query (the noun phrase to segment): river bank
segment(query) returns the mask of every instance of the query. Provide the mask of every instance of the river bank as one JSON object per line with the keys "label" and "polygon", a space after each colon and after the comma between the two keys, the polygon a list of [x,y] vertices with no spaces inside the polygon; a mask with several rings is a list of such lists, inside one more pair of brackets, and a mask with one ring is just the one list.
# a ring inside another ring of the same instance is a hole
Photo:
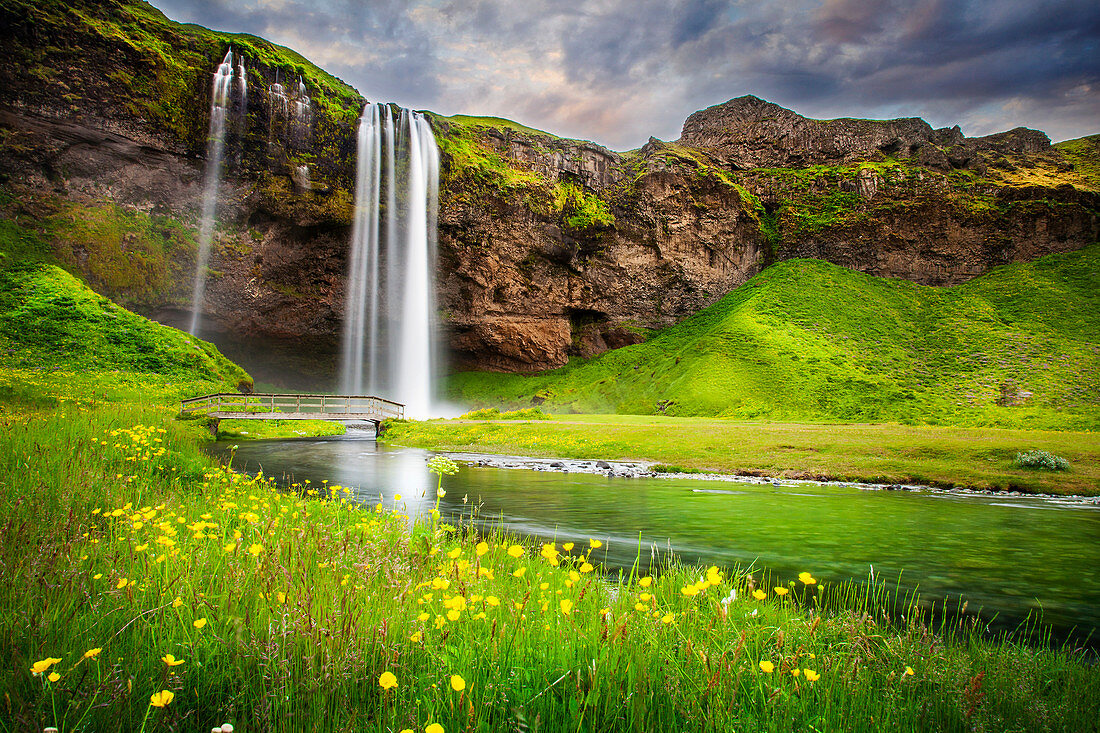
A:
{"label": "river bank", "polygon": [[[392,421],[385,423],[382,439],[388,443],[440,451],[643,464],[662,472],[871,484],[1077,496],[1100,496],[1100,441],[1094,433],[875,424],[795,424],[629,415],[556,415],[540,421],[478,421],[468,420]],[[1055,472],[1021,468],[1013,463],[1017,453],[1040,448],[1068,459],[1071,470]]]}
{"label": "river bank", "polygon": [[1100,505],[1100,495],[1065,495],[1009,490],[983,490],[960,487],[945,488],[918,484],[894,484],[822,479],[729,474],[694,471],[687,472],[670,470],[661,465],[643,461],[633,462],[610,460],[580,460],[557,457],[542,458],[481,453],[445,452],[446,456],[460,463],[473,467],[539,471],[564,474],[575,473],[601,475],[611,478],[634,479],[659,478],[719,482],[760,486],[769,485],[778,487],[809,486],[835,486],[870,491],[932,492],[965,495],[994,495],[1002,497],[1020,497],[1043,498],[1064,502]]}

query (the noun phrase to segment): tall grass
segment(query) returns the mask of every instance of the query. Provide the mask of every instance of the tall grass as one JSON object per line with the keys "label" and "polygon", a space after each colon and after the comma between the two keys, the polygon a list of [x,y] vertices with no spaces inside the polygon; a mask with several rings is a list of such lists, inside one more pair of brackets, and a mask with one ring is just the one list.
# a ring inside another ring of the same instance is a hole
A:
{"label": "tall grass", "polygon": [[[670,559],[656,576],[600,574],[600,542],[530,547],[513,537],[430,522],[411,528],[399,507],[358,505],[345,487],[303,485],[281,492],[265,476],[247,477],[214,465],[200,453],[200,432],[155,404],[113,404],[106,407],[68,405],[8,416],[0,443],[0,654],[11,662],[0,671],[0,729],[11,730],[208,729],[229,721],[243,730],[423,730],[436,723],[446,730],[1086,730],[1100,716],[1100,675],[1074,650],[1030,648],[985,637],[969,625],[928,627],[914,601],[895,598],[881,585],[831,586],[827,578],[767,579],[762,574],[685,566]],[[167,689],[175,695],[165,707],[153,707],[150,697]],[[32,666],[60,658],[37,676]]]}

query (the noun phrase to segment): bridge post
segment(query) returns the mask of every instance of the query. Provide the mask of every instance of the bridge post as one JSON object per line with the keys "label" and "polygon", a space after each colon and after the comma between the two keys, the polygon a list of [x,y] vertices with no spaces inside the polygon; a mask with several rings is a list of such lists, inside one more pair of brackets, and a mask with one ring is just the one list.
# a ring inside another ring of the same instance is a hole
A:
{"label": "bridge post", "polygon": [[209,428],[212,436],[216,439],[218,434],[218,430],[220,422],[220,418],[211,418],[209,424]]}

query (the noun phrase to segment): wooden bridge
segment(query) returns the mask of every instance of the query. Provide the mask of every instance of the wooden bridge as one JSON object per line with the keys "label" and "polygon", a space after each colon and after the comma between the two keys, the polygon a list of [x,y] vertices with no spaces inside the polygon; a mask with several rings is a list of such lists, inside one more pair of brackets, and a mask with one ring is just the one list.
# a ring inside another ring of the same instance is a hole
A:
{"label": "wooden bridge", "polygon": [[404,405],[375,396],[307,394],[254,394],[219,393],[181,400],[181,412],[185,414],[204,411],[207,416],[214,419],[212,430],[216,433],[218,420],[227,419],[274,420],[321,420],[343,422],[372,422],[376,427],[384,420],[390,418],[404,418]]}

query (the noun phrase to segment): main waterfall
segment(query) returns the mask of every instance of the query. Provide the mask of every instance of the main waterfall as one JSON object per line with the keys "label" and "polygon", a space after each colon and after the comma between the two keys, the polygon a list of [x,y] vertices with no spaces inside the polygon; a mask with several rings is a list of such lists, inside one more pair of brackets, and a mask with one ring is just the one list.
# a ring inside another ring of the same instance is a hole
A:
{"label": "main waterfall", "polygon": [[355,218],[352,230],[340,389],[345,394],[376,394],[405,404],[408,416],[422,418],[432,415],[437,354],[433,272],[435,267],[439,161],[438,150],[429,123],[422,115],[403,108],[396,121],[389,105],[367,104],[359,123]]}

